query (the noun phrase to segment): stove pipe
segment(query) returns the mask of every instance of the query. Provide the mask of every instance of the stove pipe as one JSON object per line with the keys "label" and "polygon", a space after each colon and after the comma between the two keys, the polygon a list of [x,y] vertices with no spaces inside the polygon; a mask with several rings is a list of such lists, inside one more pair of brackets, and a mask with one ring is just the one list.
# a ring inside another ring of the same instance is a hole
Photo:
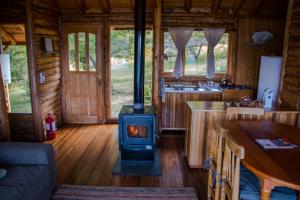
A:
{"label": "stove pipe", "polygon": [[134,105],[134,109],[143,109],[144,107],[144,81],[145,49],[145,22],[146,4],[146,0],[135,0],[135,29],[134,50]]}

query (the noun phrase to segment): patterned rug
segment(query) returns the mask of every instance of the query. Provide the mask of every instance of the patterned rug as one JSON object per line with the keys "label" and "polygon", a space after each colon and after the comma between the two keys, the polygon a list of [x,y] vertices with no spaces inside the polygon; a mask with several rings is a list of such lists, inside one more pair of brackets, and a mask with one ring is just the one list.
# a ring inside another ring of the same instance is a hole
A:
{"label": "patterned rug", "polygon": [[135,187],[100,187],[86,186],[66,185],[62,185],[53,196],[52,200],[162,200],[166,199],[171,200],[198,200],[197,196],[195,192],[194,188],[167,188]]}

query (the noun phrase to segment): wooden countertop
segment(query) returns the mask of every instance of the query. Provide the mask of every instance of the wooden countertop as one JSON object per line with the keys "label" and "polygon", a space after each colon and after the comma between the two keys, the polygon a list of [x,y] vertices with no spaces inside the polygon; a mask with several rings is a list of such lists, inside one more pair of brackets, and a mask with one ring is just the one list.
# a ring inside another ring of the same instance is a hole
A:
{"label": "wooden countertop", "polygon": [[225,105],[223,101],[187,101],[187,103],[189,107],[192,111],[222,111],[226,110]]}
{"label": "wooden countertop", "polygon": [[[213,112],[220,111],[225,111],[226,109],[225,102],[221,101],[187,101],[187,104],[192,111],[215,111]],[[265,110],[265,112],[293,112],[298,113],[299,111],[286,107],[285,107],[278,105],[273,105],[273,107],[269,108],[264,108]]]}

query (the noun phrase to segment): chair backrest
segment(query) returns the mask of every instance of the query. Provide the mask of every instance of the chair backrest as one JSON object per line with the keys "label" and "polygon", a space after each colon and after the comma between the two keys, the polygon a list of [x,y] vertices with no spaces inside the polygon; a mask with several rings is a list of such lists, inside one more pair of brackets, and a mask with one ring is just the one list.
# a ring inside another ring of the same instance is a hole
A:
{"label": "chair backrest", "polygon": [[242,119],[243,120],[247,119],[252,120],[259,120],[263,119],[264,113],[264,109],[262,108],[243,107],[242,107],[228,107],[226,111],[226,119],[231,120],[238,120]]}
{"label": "chair backrest", "polygon": [[223,128],[220,121],[214,118],[213,121],[213,129],[211,133],[210,144],[209,172],[208,175],[208,199],[214,199],[219,200],[220,196],[221,186],[221,176],[222,164],[224,148],[224,143],[225,141],[224,136],[227,131],[228,130]]}
{"label": "chair backrest", "polygon": [[223,160],[222,165],[222,183],[221,196],[221,200],[225,200],[226,198],[232,200],[238,200],[239,198],[239,193],[240,171],[240,160],[244,159],[245,152],[243,146],[241,146],[228,132],[226,133],[225,134],[225,144]]}

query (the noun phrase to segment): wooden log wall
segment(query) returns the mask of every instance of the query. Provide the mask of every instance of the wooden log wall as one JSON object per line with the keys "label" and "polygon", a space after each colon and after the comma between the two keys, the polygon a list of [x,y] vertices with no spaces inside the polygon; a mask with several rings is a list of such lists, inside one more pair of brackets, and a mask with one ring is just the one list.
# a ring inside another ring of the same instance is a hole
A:
{"label": "wooden log wall", "polygon": [[282,87],[281,91],[280,96],[282,103],[291,107],[298,110],[300,109],[300,1],[292,0],[290,2],[290,8],[288,12],[287,20],[286,35],[285,51],[284,70],[284,74],[282,80]]}
{"label": "wooden log wall", "polygon": [[[45,73],[45,83],[39,84],[39,90],[41,111],[41,115],[44,120],[48,113],[56,114],[58,121],[59,126],[62,122],[62,111],[61,88],[62,82],[60,62],[61,56],[60,58],[61,53],[58,20],[59,12],[58,8],[54,1],[50,0],[33,0],[33,13],[34,39],[36,58],[36,65],[39,73]],[[54,54],[46,54],[43,50],[43,37],[48,37],[53,39],[54,50]],[[39,80],[39,77],[36,78]]]}
{"label": "wooden log wall", "polygon": [[[261,56],[282,56],[283,41],[284,35],[284,27],[285,23],[284,20],[266,19],[240,19],[238,23],[237,32],[236,66],[233,72],[234,80],[237,85],[245,85],[257,90],[259,78],[260,64]],[[258,31],[268,31],[274,34],[274,39],[268,44],[264,46],[254,46],[251,38],[252,34]]]}

